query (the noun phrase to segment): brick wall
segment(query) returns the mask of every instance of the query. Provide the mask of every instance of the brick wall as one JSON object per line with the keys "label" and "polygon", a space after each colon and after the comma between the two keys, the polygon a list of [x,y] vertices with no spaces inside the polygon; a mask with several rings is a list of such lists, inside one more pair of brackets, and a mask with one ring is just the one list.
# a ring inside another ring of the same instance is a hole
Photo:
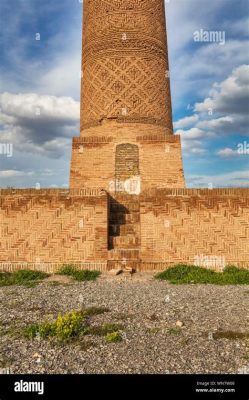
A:
{"label": "brick wall", "polygon": [[107,196],[99,190],[59,190],[0,190],[0,263],[6,263],[5,269],[10,269],[14,267],[25,267],[32,268],[36,267],[47,270],[56,269],[60,264],[72,262],[84,267],[84,265],[93,269],[104,269],[107,256]]}
{"label": "brick wall", "polygon": [[151,124],[135,123],[128,123],[113,121],[104,121],[98,126],[94,126],[84,130],[84,136],[73,138],[73,144],[70,179],[70,188],[97,187],[101,187],[110,191],[110,183],[115,180],[115,176],[116,146],[127,143],[138,146],[139,154],[139,167],[141,182],[141,190],[155,187],[176,188],[184,188],[185,186],[182,161],[180,137],[177,135],[169,135],[166,127]]}
{"label": "brick wall", "polygon": [[205,263],[215,264],[215,256],[219,262],[224,257],[225,263],[249,268],[249,189],[222,189],[206,190],[188,189],[168,190],[152,190],[143,193],[140,199],[141,248],[142,269],[164,269],[166,264],[185,263],[193,264],[198,256],[203,259]]}
{"label": "brick wall", "polygon": [[[126,258],[136,259],[137,268],[143,270],[157,270],[164,269],[169,265],[180,263],[194,264],[197,258],[204,260],[224,260],[226,265],[232,264],[237,266],[249,268],[249,189],[155,189],[145,190],[138,196],[120,194],[116,196],[112,208],[112,218],[119,216],[122,207],[128,210],[128,214],[114,233],[108,231],[108,195],[98,189],[89,189],[59,190],[0,190],[0,269],[11,270],[18,268],[36,268],[50,272],[55,270],[64,263],[73,263],[82,268],[104,270],[108,268],[108,261]],[[108,251],[108,237],[114,234],[114,248]]]}

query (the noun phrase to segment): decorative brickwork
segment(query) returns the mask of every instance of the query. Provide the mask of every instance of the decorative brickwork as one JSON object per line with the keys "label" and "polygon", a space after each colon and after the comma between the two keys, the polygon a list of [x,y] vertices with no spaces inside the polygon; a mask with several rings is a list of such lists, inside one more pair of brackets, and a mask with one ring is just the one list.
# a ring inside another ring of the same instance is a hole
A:
{"label": "decorative brickwork", "polygon": [[162,190],[147,191],[142,194],[140,202],[141,237],[141,257],[143,261],[143,268],[154,269],[164,269],[165,265],[180,263],[193,264],[200,260],[205,267],[205,260],[209,262],[211,266],[215,267],[215,259],[218,260],[216,267],[220,269],[220,260],[223,259],[225,265],[235,265],[249,268],[249,189],[243,189],[185,190]]}
{"label": "decorative brickwork", "polygon": [[116,149],[125,143],[130,146],[138,145],[140,171],[139,175],[141,190],[158,187],[184,187],[184,182],[180,138],[174,138],[173,131],[166,30],[164,0],[120,1],[84,0],[82,69],[83,73],[81,92],[81,139],[74,137],[71,166],[70,183],[71,188],[90,187],[104,187],[107,191],[116,179],[115,166]]}
{"label": "decorative brickwork", "polygon": [[164,125],[168,130],[168,134],[172,134],[172,120],[167,47],[164,4],[164,0],[120,1],[84,0],[84,20],[82,69],[83,73],[81,99],[81,134],[84,135],[84,128],[98,124],[101,120],[111,118],[120,118],[125,121],[142,122],[146,123],[151,122]]}
{"label": "decorative brickwork", "polygon": [[207,261],[212,263],[211,268],[216,269],[231,264],[249,269],[249,189],[217,189],[211,190],[185,189],[180,137],[173,134],[164,5],[164,0],[84,0],[84,13],[81,108],[81,136],[73,138],[70,178],[70,190],[0,190],[0,268],[9,271],[19,268],[35,268],[51,272],[57,270],[63,263],[73,263],[80,267],[104,271],[119,267],[137,270],[159,270],[176,263],[183,263],[207,266]]}
{"label": "decorative brickwork", "polygon": [[70,188],[90,187],[89,188],[101,187],[109,191],[112,184],[115,180],[115,164],[116,150],[117,146],[124,144],[137,145],[139,150],[139,168],[141,184],[141,190],[160,187],[165,188],[184,188],[185,184],[183,170],[181,150],[180,137],[176,135],[166,135],[166,127],[149,124],[135,123],[129,124],[125,124],[114,121],[110,121],[98,126],[89,128],[85,130],[85,136],[73,139],[73,144],[70,179]]}
{"label": "decorative brickwork", "polygon": [[107,195],[99,190],[59,190],[0,190],[0,263],[22,263],[32,266],[38,266],[71,262],[82,263],[80,262],[104,263],[107,257]]}

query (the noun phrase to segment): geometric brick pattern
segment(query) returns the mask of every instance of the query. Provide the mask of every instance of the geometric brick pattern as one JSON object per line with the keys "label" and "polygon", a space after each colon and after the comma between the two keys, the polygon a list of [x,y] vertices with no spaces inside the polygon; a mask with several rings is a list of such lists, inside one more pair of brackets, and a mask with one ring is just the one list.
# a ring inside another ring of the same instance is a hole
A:
{"label": "geometric brick pattern", "polygon": [[87,263],[87,268],[103,270],[112,266],[116,262],[135,263],[136,268],[141,270],[162,269],[166,266],[180,262],[193,264],[196,256],[211,256],[224,257],[226,265],[231,264],[249,268],[249,189],[156,189],[144,191],[139,196],[120,194],[109,196],[99,190],[61,190],[0,190],[0,263],[11,263],[17,267],[27,263],[29,267],[36,266],[40,268],[40,264],[60,266],[64,262]]}
{"label": "geometric brick pattern", "polygon": [[31,191],[19,190],[14,191],[0,190],[0,216],[1,220],[0,241],[0,262],[36,262],[63,263],[66,259],[68,262],[95,261],[106,260],[107,254],[106,242],[107,232],[107,201],[106,194],[97,194],[93,196],[77,196],[76,191],[46,190],[35,190]]}
{"label": "geometric brick pattern", "polygon": [[[45,265],[47,271],[53,271],[64,263],[74,263],[83,268],[105,270],[121,263],[137,269],[157,270],[179,262],[193,264],[195,257],[223,257],[226,263],[249,268],[249,189],[225,189],[203,190],[185,189],[180,137],[173,134],[164,5],[164,0],[84,0],[84,13],[81,108],[81,136],[73,139],[70,179],[70,190],[0,190],[0,266],[7,270],[15,268],[40,268]],[[116,180],[130,181],[135,177],[141,189],[140,194],[129,194],[117,190]]]}
{"label": "geometric brick pattern", "polygon": [[103,119],[120,119],[127,121],[163,124],[168,130],[168,134],[172,134],[172,117],[170,87],[168,72],[168,61],[164,0],[144,0],[116,1],[84,0],[84,7],[83,45],[82,66],[83,75],[81,97],[81,134],[84,135],[84,128],[97,124]]}
{"label": "geometric brick pattern", "polygon": [[224,258],[226,265],[232,264],[249,268],[249,189],[213,190],[193,190],[189,189],[176,191],[173,195],[164,189],[142,194],[140,206],[141,212],[141,256],[145,264],[153,260],[154,264],[166,263],[171,264],[184,262],[193,264],[196,257],[200,256],[211,257],[215,256]]}
{"label": "geometric brick pattern", "polygon": [[[172,116],[165,11],[164,0],[111,0],[107,1],[97,0],[85,0],[83,18],[82,76],[81,85],[81,118],[80,138],[74,138],[71,165],[70,188],[101,187],[107,190],[120,173],[115,173],[118,160],[115,162],[120,146],[136,146],[139,154],[139,170],[133,174],[141,183],[142,190],[153,187],[184,187],[184,180],[182,163],[180,138],[173,135]],[[133,162],[124,157],[123,164]]]}

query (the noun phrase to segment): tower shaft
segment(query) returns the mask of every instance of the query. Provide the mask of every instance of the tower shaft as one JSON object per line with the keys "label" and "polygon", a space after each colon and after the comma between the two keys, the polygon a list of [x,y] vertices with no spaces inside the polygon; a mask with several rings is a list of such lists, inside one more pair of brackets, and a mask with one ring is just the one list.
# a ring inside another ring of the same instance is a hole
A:
{"label": "tower shaft", "polygon": [[90,188],[101,187],[110,192],[125,191],[131,194],[138,194],[144,190],[152,188],[177,188],[184,187],[184,177],[182,163],[180,137],[173,134],[166,24],[164,0],[83,0],[83,36],[81,98],[81,123],[80,136],[73,139],[70,181],[70,188]]}
{"label": "tower shaft", "polygon": [[172,118],[166,29],[164,0],[84,0],[82,69],[83,73],[81,88],[81,135],[85,133],[83,129],[98,125],[101,121],[110,119],[127,122],[151,123],[165,126],[167,134],[172,134]]}

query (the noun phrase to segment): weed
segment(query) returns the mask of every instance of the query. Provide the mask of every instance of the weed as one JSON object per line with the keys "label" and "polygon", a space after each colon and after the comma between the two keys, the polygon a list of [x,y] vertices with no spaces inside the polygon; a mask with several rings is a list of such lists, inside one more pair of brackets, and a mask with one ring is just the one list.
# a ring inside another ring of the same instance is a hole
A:
{"label": "weed", "polygon": [[64,265],[59,269],[57,273],[58,275],[62,275],[71,276],[74,280],[79,281],[92,281],[96,280],[99,275],[101,274],[100,271],[81,270],[77,269],[77,267],[71,264],[68,264]]}
{"label": "weed", "polygon": [[38,335],[44,339],[51,337],[55,337],[59,341],[67,341],[76,337],[77,337],[83,328],[83,323],[84,317],[81,311],[73,311],[68,313],[63,316],[59,315],[55,322],[49,323],[51,322],[45,322],[41,324],[33,324],[29,326],[24,330],[24,334],[27,338],[32,339]]}
{"label": "weed", "polygon": [[243,284],[249,284],[249,270],[242,269],[231,266],[226,267],[222,273],[217,273],[217,272],[200,267],[179,264],[164,271],[154,276],[157,279],[163,280],[167,280],[173,284],[187,284],[191,283],[212,284],[222,285]]}
{"label": "weed", "polygon": [[177,328],[170,328],[168,331],[169,334],[178,335],[179,335],[183,332],[182,331],[180,327],[175,327]]}
{"label": "weed", "polygon": [[154,328],[149,328],[148,327],[147,332],[151,334],[155,334],[160,332],[160,328],[158,327],[152,327]]}
{"label": "weed", "polygon": [[108,333],[105,338],[108,343],[114,343],[121,342],[122,340],[122,336],[121,332],[117,331],[116,332]]}
{"label": "weed", "polygon": [[26,270],[20,270],[16,271],[12,272],[14,273],[4,272],[0,272],[0,286],[22,285],[28,287],[33,287],[41,281],[49,276],[48,274],[40,271]]}

